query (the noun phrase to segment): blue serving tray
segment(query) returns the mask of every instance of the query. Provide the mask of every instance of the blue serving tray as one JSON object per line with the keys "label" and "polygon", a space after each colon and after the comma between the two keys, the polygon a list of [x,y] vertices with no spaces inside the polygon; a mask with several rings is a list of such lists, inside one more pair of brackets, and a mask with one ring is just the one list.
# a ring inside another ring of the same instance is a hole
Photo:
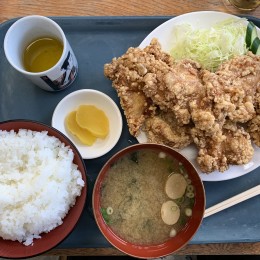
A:
{"label": "blue serving tray", "polygon": [[[15,20],[8,21],[0,25],[0,121],[20,118],[37,120],[50,125],[53,112],[59,101],[73,91],[86,88],[96,89],[102,91],[108,95],[120,106],[118,97],[109,80],[104,77],[103,70],[104,64],[110,62],[113,57],[117,57],[125,53],[128,48],[138,46],[147,35],[155,28],[172,17],[50,17],[62,27],[74,51],[79,63],[79,73],[73,85],[64,91],[56,93],[46,92],[35,86],[13,69],[6,60],[3,48],[3,42],[5,34],[8,29]],[[196,234],[189,244],[210,243],[243,242],[260,242],[260,197],[258,196],[204,219],[201,226]],[[138,142],[129,133],[124,116],[124,122],[122,135],[117,145],[107,154],[97,159],[85,160],[88,182],[88,195],[87,202],[82,215],[75,229],[57,248],[89,248],[112,247],[99,230],[92,213],[92,191],[95,180],[102,166],[114,153],[125,147]],[[207,207],[211,206],[228,198],[255,186],[260,183],[260,167],[250,173],[232,180],[217,182],[204,182],[206,193]],[[251,20],[260,28],[260,20],[253,17],[246,17]]]}

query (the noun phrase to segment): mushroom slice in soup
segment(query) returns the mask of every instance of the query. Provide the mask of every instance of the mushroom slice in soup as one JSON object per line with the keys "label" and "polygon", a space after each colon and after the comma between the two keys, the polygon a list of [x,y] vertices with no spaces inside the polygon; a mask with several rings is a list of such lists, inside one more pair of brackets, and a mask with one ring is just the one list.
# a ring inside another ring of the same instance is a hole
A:
{"label": "mushroom slice in soup", "polygon": [[165,185],[165,191],[168,197],[172,199],[176,199],[181,198],[185,193],[185,189],[186,191],[187,184],[186,180],[182,174],[176,173],[172,173],[168,178]]}
{"label": "mushroom slice in soup", "polygon": [[175,224],[178,220],[180,216],[180,209],[178,205],[173,201],[170,200],[163,203],[161,209],[161,215],[162,219],[166,225],[171,225]]}

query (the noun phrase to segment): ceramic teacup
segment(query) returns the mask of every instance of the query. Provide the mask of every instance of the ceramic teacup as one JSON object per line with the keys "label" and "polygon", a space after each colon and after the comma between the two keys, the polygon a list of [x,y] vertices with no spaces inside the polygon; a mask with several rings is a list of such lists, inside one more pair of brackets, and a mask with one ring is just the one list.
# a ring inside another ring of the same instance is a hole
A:
{"label": "ceramic teacup", "polygon": [[[36,15],[32,15],[21,18],[12,24],[5,35],[4,44],[4,50],[7,59],[12,66],[14,68],[25,76],[36,85],[45,90],[54,92],[62,90],[68,87],[75,79],[78,72],[78,65],[77,60],[71,47],[63,31],[59,25],[51,19],[43,16]],[[63,48],[61,56],[57,63],[47,70],[38,72],[31,72],[25,69],[23,61],[23,54],[25,49],[31,42],[40,37],[50,37],[55,38],[61,42],[63,46]]]}

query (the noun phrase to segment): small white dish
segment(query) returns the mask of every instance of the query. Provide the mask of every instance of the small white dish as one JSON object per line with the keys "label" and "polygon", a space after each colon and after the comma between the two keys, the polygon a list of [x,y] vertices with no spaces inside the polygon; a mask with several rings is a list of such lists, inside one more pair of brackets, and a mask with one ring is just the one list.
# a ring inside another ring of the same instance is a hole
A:
{"label": "small white dish", "polygon": [[[82,89],[71,93],[65,97],[59,102],[54,111],[52,119],[52,126],[60,131],[68,137],[72,141],[79,151],[83,159],[91,159],[99,157],[107,153],[115,146],[119,139],[121,135],[122,129],[122,117],[119,108],[111,98],[105,94],[99,91],[91,89]],[[79,106],[84,105],[93,105],[100,109],[104,111],[109,121],[109,132],[108,136],[104,139],[97,138],[96,142],[92,146],[88,146],[84,145],[78,140],[76,136],[72,135],[67,129],[65,125],[65,118],[71,111],[76,110]]]}

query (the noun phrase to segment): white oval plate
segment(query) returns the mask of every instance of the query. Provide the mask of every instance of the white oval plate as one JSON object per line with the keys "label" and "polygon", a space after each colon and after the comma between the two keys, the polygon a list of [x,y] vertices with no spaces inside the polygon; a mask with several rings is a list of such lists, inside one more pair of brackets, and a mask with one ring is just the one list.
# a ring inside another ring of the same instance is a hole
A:
{"label": "white oval plate", "polygon": [[[105,154],[111,150],[115,146],[119,139],[121,135],[122,129],[122,117],[119,108],[111,98],[105,94],[99,91],[91,89],[82,89],[71,93],[65,97],[59,102],[54,111],[52,119],[52,126],[60,131],[64,134],[75,144],[81,155],[84,159],[91,159],[99,157]],[[85,104],[90,105],[94,105],[98,108],[104,111],[109,120],[109,132],[108,136],[104,139],[97,138],[96,142],[91,146],[87,146],[82,144],[75,136],[68,132],[65,126],[65,118],[71,111],[76,110],[79,106]]]}
{"label": "white oval plate", "polygon": [[[212,11],[204,11],[198,12],[189,13],[182,15],[178,16],[167,21],[156,28],[143,40],[139,47],[142,48],[148,46],[153,38],[157,38],[159,41],[164,51],[168,53],[171,48],[173,39],[172,31],[175,25],[185,23],[190,23],[196,28],[209,28],[213,25],[226,19],[232,18],[236,19],[240,19],[239,17],[225,13]],[[229,169],[223,173],[216,171],[209,174],[202,173],[197,163],[196,164],[197,149],[194,144],[187,147],[178,151],[191,161],[199,173],[202,180],[205,181],[220,181],[232,179],[244,175],[260,166],[260,148],[255,146],[254,147],[255,152],[253,157],[251,161],[247,164],[239,166],[235,166],[231,165]],[[137,138],[138,142],[141,143],[146,142],[147,140],[145,133],[141,133]],[[259,28],[258,33],[259,35]]]}

